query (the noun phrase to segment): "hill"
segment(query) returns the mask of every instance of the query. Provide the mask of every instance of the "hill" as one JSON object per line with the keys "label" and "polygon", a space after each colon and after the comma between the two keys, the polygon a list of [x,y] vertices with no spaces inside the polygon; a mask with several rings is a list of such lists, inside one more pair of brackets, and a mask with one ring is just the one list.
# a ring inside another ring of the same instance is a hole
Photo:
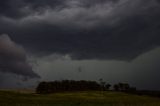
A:
{"label": "hill", "polygon": [[93,91],[75,92],[66,92],[50,94],[37,94],[30,92],[27,93],[15,91],[7,91],[1,90],[0,93],[0,106],[160,106],[160,98],[151,97],[145,96],[140,96],[129,94],[119,92],[107,91],[103,92],[97,91]]}

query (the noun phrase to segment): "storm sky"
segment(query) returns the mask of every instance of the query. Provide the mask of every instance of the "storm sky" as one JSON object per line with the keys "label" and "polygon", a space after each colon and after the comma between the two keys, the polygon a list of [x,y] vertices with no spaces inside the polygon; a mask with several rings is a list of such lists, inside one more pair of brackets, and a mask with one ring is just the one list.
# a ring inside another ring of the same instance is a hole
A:
{"label": "storm sky", "polygon": [[83,79],[88,80],[94,80],[98,81],[98,79],[102,78],[107,82],[112,84],[120,82],[127,82],[141,89],[153,89],[160,90],[160,64],[160,0],[1,0],[0,3],[0,87],[18,87],[23,86],[27,87],[28,83],[35,83],[34,79],[39,81],[44,80],[55,80],[72,79],[79,80]]}

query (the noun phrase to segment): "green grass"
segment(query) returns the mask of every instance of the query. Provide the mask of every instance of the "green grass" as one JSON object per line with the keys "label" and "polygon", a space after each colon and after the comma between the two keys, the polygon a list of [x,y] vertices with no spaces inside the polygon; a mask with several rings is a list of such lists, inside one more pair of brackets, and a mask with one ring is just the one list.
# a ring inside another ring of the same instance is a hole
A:
{"label": "green grass", "polygon": [[40,95],[32,93],[28,93],[13,91],[0,91],[0,106],[160,106],[160,98],[156,98],[145,96],[140,96],[122,93],[116,92],[104,92],[104,94],[98,91],[96,92],[92,91],[86,92],[82,92],[62,93],[48,94],[44,95]]}

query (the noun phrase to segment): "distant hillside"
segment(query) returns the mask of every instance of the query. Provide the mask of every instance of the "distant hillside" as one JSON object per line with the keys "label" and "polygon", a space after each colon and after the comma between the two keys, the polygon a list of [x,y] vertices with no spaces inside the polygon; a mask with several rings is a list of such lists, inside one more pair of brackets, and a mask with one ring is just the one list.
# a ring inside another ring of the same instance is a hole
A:
{"label": "distant hillside", "polygon": [[103,93],[99,91],[92,91],[74,92],[68,92],[49,94],[41,94],[29,93],[25,93],[14,91],[0,91],[0,106],[160,106],[160,98],[157,98],[145,96],[141,96],[123,93],[122,92],[104,91]]}

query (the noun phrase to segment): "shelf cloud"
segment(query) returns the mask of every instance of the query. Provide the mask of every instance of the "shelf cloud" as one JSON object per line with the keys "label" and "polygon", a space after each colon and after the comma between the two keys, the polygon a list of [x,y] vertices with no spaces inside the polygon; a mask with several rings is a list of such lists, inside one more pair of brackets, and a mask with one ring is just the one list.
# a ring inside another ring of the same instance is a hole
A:
{"label": "shelf cloud", "polygon": [[[160,0],[1,0],[0,3],[0,72],[1,76],[5,72],[31,77],[40,77],[35,73],[38,69],[39,74],[44,78],[54,80],[66,78],[67,74],[68,76],[73,75],[71,71],[77,70],[77,69],[84,61],[84,65],[83,67],[87,69],[87,76],[96,76],[92,79],[96,79],[101,70],[101,75],[99,74],[98,78],[102,76],[104,77],[108,77],[112,80],[119,80],[121,78],[126,78],[125,81],[129,81],[129,79],[136,83],[143,83],[144,87],[149,86],[148,79],[151,79],[150,83],[155,81],[155,87],[156,88],[160,88],[156,86],[158,82],[159,69],[160,69],[158,64],[160,51],[159,52],[160,42]],[[29,64],[27,56],[29,55],[34,61],[34,59],[39,61],[38,65],[34,67],[35,71],[33,69]],[[73,69],[72,65],[76,65],[75,69]],[[152,80],[153,76],[157,77]],[[4,33],[9,35],[1,35]],[[144,59],[141,58],[145,55]],[[145,78],[142,81],[141,78]],[[156,53],[151,53],[153,51]]]}
{"label": "shelf cloud", "polygon": [[31,65],[29,65],[29,63],[27,61],[26,53],[24,49],[20,46],[16,44],[10,39],[8,35],[0,35],[0,72],[11,73],[24,76],[26,77],[35,78],[39,78],[40,76],[35,73],[32,69]]}
{"label": "shelf cloud", "polygon": [[56,53],[62,55],[69,55],[73,59],[93,59],[124,60],[129,61],[144,53],[157,47],[160,45],[159,41],[160,39],[159,35],[160,33],[159,27],[160,23],[160,13],[159,15],[160,5],[159,0],[152,0],[148,1],[140,0],[94,0],[87,0],[46,0],[17,0],[15,5],[12,0],[2,0],[0,5],[0,24],[0,33],[6,33],[10,35],[15,41],[23,45],[27,50],[31,51],[36,54],[40,54],[44,56],[49,54]]}

